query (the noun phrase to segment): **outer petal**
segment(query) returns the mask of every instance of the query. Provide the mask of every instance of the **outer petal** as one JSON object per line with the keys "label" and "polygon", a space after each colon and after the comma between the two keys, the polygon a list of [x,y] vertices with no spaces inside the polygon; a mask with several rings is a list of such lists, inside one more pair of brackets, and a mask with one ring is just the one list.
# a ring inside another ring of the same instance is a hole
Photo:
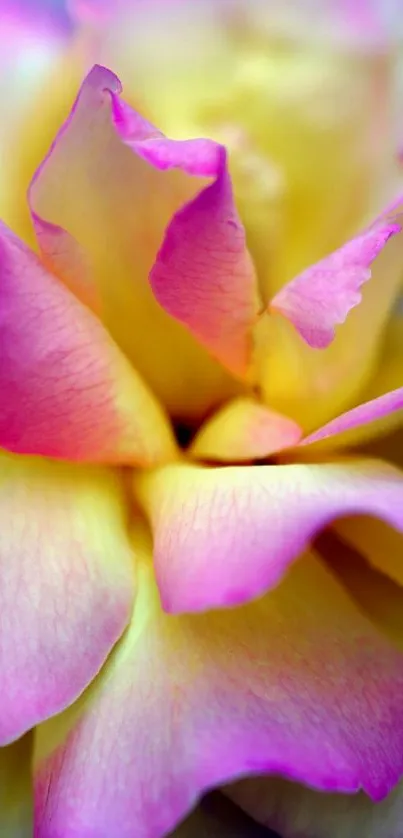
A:
{"label": "outer petal", "polygon": [[304,781],[319,789],[355,791],[362,786],[377,799],[383,796],[398,779],[403,769],[403,705],[402,701],[403,657],[367,622],[332,575],[313,557],[302,559],[278,589],[255,604],[236,610],[175,618],[161,614],[151,568],[142,568],[132,626],[78,713],[52,720],[38,730],[36,790],[36,838],[74,838],[85,835],[101,838],[160,838],[191,808],[202,790],[246,773],[273,772]]}
{"label": "outer petal", "polygon": [[172,457],[175,449],[170,429],[162,411],[151,393],[117,348],[99,321],[53,276],[42,266],[37,257],[3,226],[0,230],[0,445],[10,451],[85,461],[145,464]]}
{"label": "outer petal", "polygon": [[[358,836],[368,838],[401,838],[403,813],[403,787],[401,783],[384,801],[375,804],[362,793],[353,796],[339,795],[318,795],[314,791],[281,780],[261,777],[241,781],[227,788],[227,794],[262,824],[278,829],[283,838],[354,838]],[[403,590],[385,576],[369,566],[356,551],[349,549],[337,539],[325,535],[321,540],[320,549],[362,611],[403,650]],[[388,557],[388,543],[384,541],[384,558]],[[403,554],[400,548],[400,563]]]}
{"label": "outer petal", "polygon": [[0,834],[6,838],[32,838],[33,816],[31,772],[32,748],[32,737],[28,735],[17,742],[0,749]]}
{"label": "outer petal", "polygon": [[[95,302],[114,337],[174,415],[196,416],[235,391],[237,386],[195,340],[189,329],[217,356],[238,373],[247,364],[250,340],[249,327],[256,317],[258,306],[256,283],[245,247],[243,230],[235,211],[223,147],[209,140],[170,141],[119,99],[120,83],[111,72],[96,66],[85,80],[72,111],[31,185],[30,197],[35,227],[44,255],[69,284],[74,273],[69,263],[81,264],[76,292]],[[173,214],[182,207],[182,212],[174,217],[151,279],[159,298],[170,314],[166,313],[154,297],[147,279]],[[96,288],[89,294],[88,275],[95,272]]]}
{"label": "outer petal", "polygon": [[254,814],[265,825],[277,829],[283,838],[362,838],[402,838],[403,807],[403,786],[402,782],[383,802],[373,803],[368,797],[361,793],[357,795],[323,794],[299,785],[275,778],[246,779],[228,789],[228,794],[247,811]]}
{"label": "outer petal", "polygon": [[106,470],[3,455],[0,459],[0,544],[2,639],[0,650],[1,692],[0,719],[0,743],[7,743],[38,722],[63,709],[76,698],[96,674],[127,623],[133,596],[133,578],[132,555],[126,531],[126,514],[123,489],[117,476]]}
{"label": "outer petal", "polygon": [[298,443],[303,432],[295,422],[250,399],[240,398],[228,403],[200,428],[190,448],[190,453],[194,458],[227,462],[248,461],[267,457],[283,449]]}
{"label": "outer petal", "polygon": [[390,220],[386,220],[378,225],[372,227],[314,266],[310,267],[280,290],[270,304],[271,310],[279,312],[291,321],[303,339],[313,348],[324,349],[332,342],[335,336],[335,326],[344,323],[350,310],[361,302],[361,286],[371,278],[370,266],[390,238],[401,231],[400,225]]}
{"label": "outer petal", "polygon": [[231,606],[245,602],[277,584],[291,564],[320,530],[340,516],[363,514],[378,516],[403,532],[403,474],[384,463],[359,459],[339,463],[215,468],[208,469],[184,465],[170,466],[135,477],[135,491],[152,524],[154,536],[154,559],[158,583],[164,608],[169,612],[196,611],[219,606]]}

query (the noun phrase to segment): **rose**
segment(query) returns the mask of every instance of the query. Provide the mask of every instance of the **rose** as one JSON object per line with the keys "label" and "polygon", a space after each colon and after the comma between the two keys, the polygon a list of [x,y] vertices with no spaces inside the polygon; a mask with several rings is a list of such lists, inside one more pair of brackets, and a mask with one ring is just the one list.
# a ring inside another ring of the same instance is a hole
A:
{"label": "rose", "polygon": [[[391,630],[399,635],[403,482],[399,469],[355,449],[358,444],[396,425],[401,417],[401,355],[388,353],[390,341],[398,339],[399,311],[393,308],[401,287],[400,201],[396,201],[336,250],[272,292],[267,242],[260,243],[259,195],[251,191],[250,239],[256,265],[249,255],[227,165],[228,153],[218,139],[170,140],[122,100],[116,76],[97,66],[87,77],[71,113],[29,188],[29,201],[40,252],[39,259],[4,226],[1,238],[2,344],[0,442],[3,448],[3,617],[6,627],[1,671],[5,673],[0,731],[5,744],[35,725],[35,834],[40,838],[79,835],[161,836],[183,817],[202,791],[245,773],[278,772],[320,790],[354,792],[361,788],[376,801],[386,794],[401,777],[401,655]],[[385,142],[374,181],[365,185],[365,195],[387,191],[397,173]],[[242,183],[242,146],[231,140],[235,182],[248,226],[248,195]],[[178,450],[166,412],[176,425],[178,439],[194,434],[188,447]],[[257,154],[249,139],[244,154],[250,171]],[[273,209],[271,192],[261,208]],[[304,205],[310,207],[310,176]],[[366,53],[363,69],[373,69]],[[345,203],[336,216],[345,219]]]}

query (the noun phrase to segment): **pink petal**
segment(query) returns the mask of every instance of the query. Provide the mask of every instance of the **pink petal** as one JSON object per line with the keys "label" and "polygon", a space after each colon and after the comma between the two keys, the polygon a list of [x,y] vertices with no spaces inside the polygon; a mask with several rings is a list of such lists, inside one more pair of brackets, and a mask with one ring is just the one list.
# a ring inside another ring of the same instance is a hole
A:
{"label": "pink petal", "polygon": [[245,602],[278,584],[284,574],[318,532],[341,516],[367,514],[381,518],[403,532],[403,473],[382,462],[357,459],[340,463],[211,468],[174,464],[134,478],[136,495],[151,521],[154,537],[154,560],[158,584],[164,608],[171,613],[199,611],[209,608],[233,606]]}
{"label": "pink petal", "polygon": [[[403,256],[403,235],[393,235],[371,267],[372,279],[364,286],[361,304],[351,311],[345,323],[337,330],[335,339],[331,345],[318,352],[302,341],[300,335],[286,318],[265,316],[266,326],[260,349],[262,398],[270,407],[297,419],[307,434],[314,431],[347,409],[400,386],[401,382],[397,374],[398,362],[396,352],[392,354],[395,375],[390,375],[386,369],[373,390],[368,382],[373,382],[383,351],[385,338],[389,341],[389,329],[395,305],[401,291]],[[384,219],[400,217],[403,204],[402,199],[384,212]],[[304,305],[309,307],[309,288],[308,297],[301,300],[303,317],[305,312]],[[369,231],[379,229],[379,219]],[[319,327],[323,315],[317,310]],[[331,292],[335,297],[335,287]],[[331,307],[331,298],[327,301]]]}
{"label": "pink petal", "polygon": [[246,377],[251,360],[252,344],[251,330],[256,321],[261,306],[253,265],[246,248],[245,233],[235,208],[231,184],[227,168],[226,152],[222,150],[214,183],[176,214],[168,228],[164,242],[150,275],[151,286],[157,299],[164,309],[185,325],[212,354],[235,375]]}
{"label": "pink petal", "polygon": [[[403,408],[403,387],[393,391],[356,407],[339,416],[302,440],[298,446],[304,446],[332,438],[338,435],[377,421]],[[347,444],[351,444],[352,437],[349,435],[342,439]]]}
{"label": "pink petal", "polygon": [[270,306],[271,310],[277,311],[289,319],[303,339],[313,348],[322,349],[328,347],[335,337],[335,326],[344,323],[350,310],[361,302],[360,287],[371,278],[370,266],[390,238],[401,231],[400,225],[388,219],[373,226],[315,265],[307,269],[285,286],[273,299]]}
{"label": "pink petal", "polygon": [[[363,794],[353,795],[325,795],[276,778],[261,777],[242,780],[227,788],[226,793],[260,823],[277,830],[285,838],[299,838],[302,829],[312,838],[354,838],[358,836],[400,838],[403,809],[403,786],[401,782],[382,802],[375,803]],[[359,553],[348,548],[339,539],[326,535],[321,540],[321,551],[326,546],[326,560],[363,613],[399,648],[403,649],[403,591],[400,585],[395,585],[383,573],[388,571],[387,562],[395,558],[396,569],[400,565],[400,583],[402,579],[402,536],[395,534],[396,542],[394,546],[392,538],[380,538],[376,531],[378,525],[386,530],[386,526],[376,521],[361,522],[361,531],[372,548],[372,555],[364,554],[384,572],[376,571],[363,560]],[[350,519],[340,524],[355,525],[358,532],[358,519]],[[361,546],[356,540],[355,547],[361,551]],[[346,535],[346,530],[342,530],[342,536]]]}
{"label": "pink petal", "polygon": [[2,224],[0,228],[0,445],[10,451],[68,459],[98,462],[133,462],[145,464],[172,457],[175,449],[170,429],[162,411],[151,393],[117,348],[99,321],[53,276],[43,267],[37,257]]}
{"label": "pink petal", "polygon": [[2,636],[0,647],[1,693],[0,714],[0,744],[6,744],[42,720],[63,709],[75,700],[97,673],[128,621],[132,604],[134,583],[132,554],[126,530],[127,514],[124,491],[117,475],[107,470],[2,454],[0,477],[0,552]]}
{"label": "pink petal", "polygon": [[189,452],[193,458],[233,463],[266,458],[283,449],[297,444],[301,438],[302,432],[297,423],[287,417],[270,410],[265,406],[246,398],[238,398],[224,406],[202,425],[190,447]]}
{"label": "pink petal", "polygon": [[403,719],[401,693],[403,682],[403,658],[360,612],[336,579],[314,556],[303,557],[278,589],[254,604],[239,609],[174,618],[161,613],[150,558],[144,555],[139,578],[139,593],[132,623],[82,707],[46,724],[37,731],[35,838],[82,838],[157,838],[167,834],[195,803],[202,791],[245,774],[260,772],[282,774],[323,790],[354,792],[362,787],[377,800],[385,795],[403,773]]}

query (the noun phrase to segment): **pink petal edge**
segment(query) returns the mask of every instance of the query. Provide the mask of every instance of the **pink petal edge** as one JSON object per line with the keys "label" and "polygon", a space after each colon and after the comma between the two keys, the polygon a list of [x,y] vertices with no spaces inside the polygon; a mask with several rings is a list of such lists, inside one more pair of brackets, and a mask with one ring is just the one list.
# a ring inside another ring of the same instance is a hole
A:
{"label": "pink petal edge", "polygon": [[349,515],[367,514],[382,519],[403,533],[403,474],[386,463],[356,458],[343,462],[265,466],[210,468],[179,464],[136,475],[134,481],[136,496],[150,520],[154,535],[154,564],[164,609],[170,613],[190,612],[219,607],[230,607],[244,603],[278,584],[290,566],[318,533],[336,519]]}
{"label": "pink petal edge", "polygon": [[403,408],[403,387],[402,387],[359,405],[334,419],[316,431],[310,434],[298,443],[298,447],[309,445],[338,435],[342,433],[371,423]]}
{"label": "pink petal edge", "polygon": [[362,285],[371,278],[371,265],[391,237],[402,231],[398,221],[380,217],[378,221],[371,225],[368,229],[322,260],[304,271],[280,290],[270,303],[269,309],[274,312],[278,312],[291,322],[304,341],[313,348],[323,349],[330,345],[335,337],[335,327],[345,322],[350,310],[360,304],[362,297],[360,290]]}

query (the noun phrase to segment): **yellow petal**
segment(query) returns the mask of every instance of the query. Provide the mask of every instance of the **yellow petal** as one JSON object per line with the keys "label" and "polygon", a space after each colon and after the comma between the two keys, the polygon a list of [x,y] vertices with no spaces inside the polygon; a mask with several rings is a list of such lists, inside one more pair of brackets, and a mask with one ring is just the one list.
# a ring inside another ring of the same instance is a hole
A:
{"label": "yellow petal", "polygon": [[228,403],[203,425],[191,445],[189,453],[197,459],[214,460],[225,462],[239,462],[265,458],[284,448],[297,444],[301,437],[302,433],[298,425],[287,417],[270,410],[265,406],[246,398],[239,398]]}

